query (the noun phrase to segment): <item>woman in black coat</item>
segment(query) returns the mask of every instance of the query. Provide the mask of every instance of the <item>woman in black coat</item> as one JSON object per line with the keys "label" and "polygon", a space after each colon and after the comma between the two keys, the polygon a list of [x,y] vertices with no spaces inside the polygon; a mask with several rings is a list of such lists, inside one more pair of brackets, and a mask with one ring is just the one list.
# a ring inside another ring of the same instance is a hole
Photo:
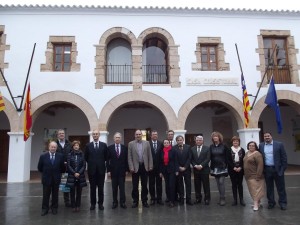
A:
{"label": "woman in black coat", "polygon": [[72,142],[72,150],[68,155],[67,161],[68,169],[68,176],[66,185],[71,188],[70,189],[71,199],[71,204],[73,211],[74,212],[79,211],[81,203],[81,199],[82,187],[88,186],[87,185],[85,175],[86,162],[84,157],[84,153],[80,150],[80,142],[76,140]]}

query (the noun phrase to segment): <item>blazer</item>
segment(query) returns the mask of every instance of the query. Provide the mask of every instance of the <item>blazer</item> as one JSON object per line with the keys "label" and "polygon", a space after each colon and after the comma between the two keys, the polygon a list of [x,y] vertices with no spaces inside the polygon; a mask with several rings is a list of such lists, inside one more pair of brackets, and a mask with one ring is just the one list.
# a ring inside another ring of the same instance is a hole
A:
{"label": "blazer", "polygon": [[[273,149],[274,165],[277,172],[279,176],[285,175],[284,174],[285,169],[286,171],[287,165],[287,155],[284,146],[282,142],[274,141],[273,142]],[[265,155],[264,150],[265,142],[263,142],[259,144],[259,150],[263,156],[264,163],[265,165]]]}
{"label": "blazer", "polygon": [[120,146],[120,154],[118,158],[116,152],[115,148],[115,144],[113,144],[108,147],[107,164],[107,172],[110,172],[112,177],[126,176],[126,172],[129,171],[128,166],[128,151],[125,145],[119,144]]}
{"label": "blazer", "polygon": [[[139,168],[139,156],[137,150],[137,141],[135,140],[128,143],[128,160],[129,170],[131,171],[138,172]],[[152,157],[150,145],[148,141],[146,141],[142,140],[143,150],[143,156],[144,164],[146,171],[148,171],[153,169],[153,159]]]}
{"label": "blazer", "polygon": [[191,156],[191,150],[190,145],[183,144],[183,148],[182,153],[178,145],[172,147],[177,153],[177,158],[179,166],[180,167],[185,167],[186,170],[190,170]]}
{"label": "blazer", "polygon": [[38,171],[42,173],[42,177],[41,181],[43,185],[49,186],[54,185],[59,185],[61,181],[61,173],[63,173],[65,169],[64,162],[64,157],[63,155],[59,153],[55,153],[55,160],[53,165],[52,165],[49,152],[46,152],[40,156],[38,164]]}
{"label": "blazer", "polygon": [[168,153],[169,161],[168,165],[164,165],[164,154],[163,150],[161,151],[160,156],[160,173],[164,174],[165,173],[175,173],[179,171],[179,167],[177,157],[177,151],[172,148]]}
{"label": "blazer", "polygon": [[99,148],[97,151],[94,147],[94,142],[91,142],[86,145],[85,151],[84,156],[85,154],[85,159],[88,164],[88,173],[89,177],[92,176],[94,176],[97,172],[102,175],[105,175],[106,171],[106,165],[107,155],[108,149],[106,143],[99,141]]}
{"label": "blazer", "polygon": [[203,167],[202,170],[195,170],[199,173],[204,174],[209,174],[210,172],[209,161],[210,163],[210,158],[211,152],[210,154],[210,149],[208,146],[202,145],[202,148],[199,157],[198,156],[197,150],[197,146],[192,147],[191,150],[191,163],[193,167],[196,165],[200,165]]}
{"label": "blazer", "polygon": [[153,168],[159,170],[160,166],[161,157],[161,153],[163,149],[163,145],[162,142],[158,141],[157,142],[157,146],[156,153],[155,153],[152,140],[149,141],[151,149],[151,150],[153,161]]}

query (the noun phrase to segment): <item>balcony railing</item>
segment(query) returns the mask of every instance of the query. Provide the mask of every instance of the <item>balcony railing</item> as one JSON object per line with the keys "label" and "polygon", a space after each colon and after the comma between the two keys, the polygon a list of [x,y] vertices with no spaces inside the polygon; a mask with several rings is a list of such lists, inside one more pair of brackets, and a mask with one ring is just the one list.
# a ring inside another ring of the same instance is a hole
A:
{"label": "balcony railing", "polygon": [[284,65],[286,66],[270,66],[268,70],[267,71],[267,76],[268,82],[270,81],[272,74],[274,78],[274,82],[277,84],[290,84],[291,82],[290,70],[290,66],[288,65]]}
{"label": "balcony railing", "polygon": [[169,71],[169,66],[165,65],[144,65],[142,66],[143,72],[143,83],[148,84],[164,84],[169,83],[169,79],[168,75]]}
{"label": "balcony railing", "polygon": [[132,65],[106,65],[106,83],[109,84],[128,84],[132,83]]}

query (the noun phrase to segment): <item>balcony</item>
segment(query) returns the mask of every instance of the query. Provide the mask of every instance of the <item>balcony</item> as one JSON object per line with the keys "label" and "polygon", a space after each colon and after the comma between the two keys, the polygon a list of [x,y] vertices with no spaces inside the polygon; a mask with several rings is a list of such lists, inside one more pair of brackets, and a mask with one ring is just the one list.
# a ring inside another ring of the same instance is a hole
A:
{"label": "balcony", "polygon": [[132,82],[132,65],[105,65],[106,69],[106,84],[131,84]]}
{"label": "balcony", "polygon": [[291,82],[290,70],[290,66],[289,65],[286,65],[282,66],[270,66],[267,71],[267,76],[268,84],[270,80],[272,75],[273,75],[274,79],[274,82],[277,84],[290,84]]}
{"label": "balcony", "polygon": [[144,65],[142,66],[143,74],[143,83],[146,84],[165,84],[169,83],[169,76],[168,78],[169,69],[170,67],[166,65]]}

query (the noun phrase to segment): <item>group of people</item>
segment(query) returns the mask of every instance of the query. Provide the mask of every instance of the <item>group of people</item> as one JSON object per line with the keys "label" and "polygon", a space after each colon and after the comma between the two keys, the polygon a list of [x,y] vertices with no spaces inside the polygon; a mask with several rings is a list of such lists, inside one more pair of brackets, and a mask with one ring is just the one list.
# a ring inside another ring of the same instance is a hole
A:
{"label": "group of people", "polygon": [[[93,141],[86,145],[84,151],[80,150],[80,141],[69,142],[65,137],[65,133],[62,129],[58,131],[58,141],[51,141],[48,147],[49,151],[41,155],[38,164],[38,169],[42,174],[43,193],[42,210],[42,216],[46,215],[51,208],[53,214],[57,214],[59,186],[61,182],[61,174],[67,172],[68,174],[66,186],[70,188],[70,193],[64,193],[64,202],[66,207],[72,207],[73,212],[80,211],[82,187],[87,186],[85,175],[86,163],[90,189],[90,210],[95,210],[97,203],[99,210],[104,210],[104,184],[106,175],[111,180],[113,200],[112,209],[119,207],[126,209],[125,178],[129,172],[132,177],[132,208],[137,208],[139,204],[139,181],[141,181],[141,200],[143,207],[149,208],[148,199],[148,189],[150,193],[150,205],[162,205],[166,204],[170,207],[174,207],[177,201],[179,205],[185,204],[190,205],[203,203],[208,206],[211,200],[209,175],[214,176],[219,193],[219,205],[223,207],[226,203],[225,198],[225,179],[229,174],[232,184],[233,206],[238,205],[238,196],[240,205],[245,206],[243,195],[243,178],[245,177],[250,194],[253,200],[253,210],[257,211],[261,205],[261,200],[265,192],[265,182],[267,187],[268,208],[272,209],[276,204],[274,196],[274,181],[278,192],[280,209],[286,210],[287,202],[284,179],[284,172],[287,166],[287,158],[283,143],[274,141],[270,132],[264,133],[264,142],[258,146],[253,140],[247,144],[247,152],[241,147],[239,137],[235,136],[231,139],[232,145],[229,149],[223,142],[223,135],[217,131],[211,134],[212,145],[208,146],[204,145],[204,140],[202,135],[195,136],[195,146],[191,147],[184,143],[183,135],[178,135],[174,142],[174,131],[168,131],[167,136],[162,142],[158,140],[158,131],[151,130],[151,141],[142,140],[142,130],[135,130],[135,139],[128,144],[128,148],[122,144],[122,135],[118,132],[114,134],[114,144],[109,146],[99,140],[100,133],[97,129],[92,132]],[[191,190],[192,170],[194,178],[195,201],[192,202]],[[166,199],[162,199],[164,179]],[[51,207],[49,201],[52,194]]]}

